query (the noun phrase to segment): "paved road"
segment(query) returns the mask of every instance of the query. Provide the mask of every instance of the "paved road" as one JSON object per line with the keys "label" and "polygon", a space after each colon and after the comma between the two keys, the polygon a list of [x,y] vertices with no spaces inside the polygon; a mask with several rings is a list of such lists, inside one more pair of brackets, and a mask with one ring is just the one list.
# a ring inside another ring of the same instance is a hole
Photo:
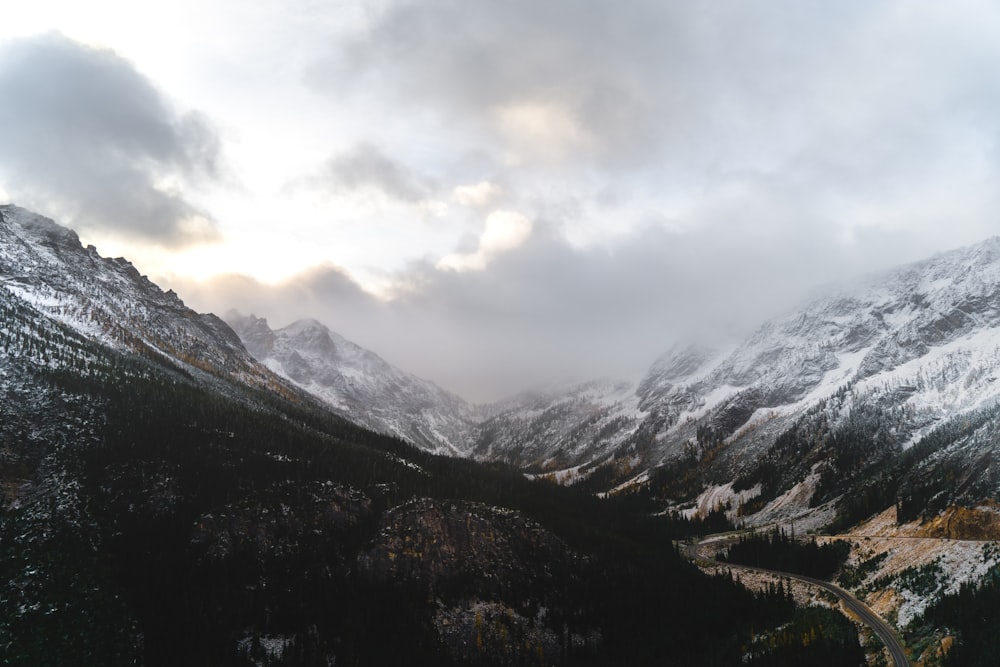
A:
{"label": "paved road", "polygon": [[756,567],[719,562],[704,554],[700,549],[706,542],[687,545],[684,552],[689,558],[707,560],[722,566],[791,578],[820,587],[836,595],[865,625],[869,626],[888,648],[896,667],[909,667],[910,665],[902,645],[893,629],[880,617],[865,604],[843,589],[829,582],[802,575]]}

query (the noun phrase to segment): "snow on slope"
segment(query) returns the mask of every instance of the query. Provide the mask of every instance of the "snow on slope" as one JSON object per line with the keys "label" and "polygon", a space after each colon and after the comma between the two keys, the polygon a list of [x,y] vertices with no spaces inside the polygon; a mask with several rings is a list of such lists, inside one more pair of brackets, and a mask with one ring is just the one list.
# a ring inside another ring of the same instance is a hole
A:
{"label": "snow on slope", "polygon": [[215,316],[194,313],[171,291],[165,292],[142,275],[125,259],[102,258],[93,246],[83,248],[76,234],[46,218],[12,205],[0,206],[0,289],[87,337],[115,348],[166,358],[178,366],[255,386],[273,388],[277,379],[254,361],[231,330]]}
{"label": "snow on slope", "polygon": [[[991,239],[983,243],[944,254],[871,279],[815,301],[789,315],[769,321],[726,356],[712,363],[710,372],[685,384],[664,383],[655,367],[639,387],[645,397],[642,405],[661,420],[657,427],[660,456],[677,456],[681,444],[693,437],[690,420],[711,423],[732,437],[753,419],[796,416],[849,384],[859,396],[874,391],[897,390],[913,410],[937,419],[995,402],[1000,394],[996,379],[1000,373],[1000,239]],[[661,367],[679,363],[671,355],[657,363]]]}
{"label": "snow on slope", "polygon": [[432,450],[512,463],[568,481],[587,476],[601,462],[613,461],[618,470],[614,484],[645,477],[643,471],[690,454],[693,445],[702,457],[721,440],[726,446],[717,452],[717,484],[723,484],[748,461],[763,452],[795,419],[849,386],[850,392],[838,418],[846,418],[853,402],[876,397],[905,408],[912,417],[904,429],[911,444],[944,418],[996,402],[1000,388],[994,381],[1000,374],[1000,240],[994,239],[850,285],[784,316],[767,322],[740,344],[726,349],[676,346],[655,362],[639,385],[599,381],[529,392],[490,406],[474,408],[427,382],[412,377],[312,321],[302,321],[275,333],[262,320],[236,326],[251,351],[273,369],[357,421],[404,438]]}
{"label": "snow on slope", "polygon": [[476,418],[476,409],[430,382],[408,374],[394,367],[373,353],[351,342],[312,319],[299,320],[282,329],[272,330],[264,319],[229,311],[226,320],[240,336],[249,351],[270,369],[322,400],[339,413],[374,430],[397,436],[432,452],[453,455],[465,455],[470,447],[470,437]]}
{"label": "snow on slope", "polygon": [[[605,456],[625,443],[645,416],[633,385],[603,380],[524,393],[490,406],[473,406],[431,383],[392,366],[377,355],[345,339],[314,319],[301,319],[282,329],[272,330],[265,319],[229,311],[225,317],[252,354],[267,367],[317,397],[348,418],[380,432],[395,435],[431,452],[500,461],[548,472],[588,464]],[[568,481],[577,476],[568,472],[561,477]]]}
{"label": "snow on slope", "polygon": [[[938,424],[960,414],[996,403],[1000,391],[1000,239],[934,257],[842,289],[785,316],[766,322],[741,344],[725,350],[677,346],[655,362],[639,385],[602,380],[521,395],[491,406],[473,406],[429,383],[399,370],[312,320],[302,320],[276,332],[254,317],[234,319],[244,343],[216,316],[193,313],[174,293],[161,291],[124,259],[103,259],[94,248],[82,248],[75,234],[42,217],[12,206],[0,206],[0,290],[84,335],[113,346],[171,359],[176,365],[260,387],[289,387],[277,374],[327,402],[336,411],[375,430],[395,434],[431,451],[508,462],[567,481],[587,476],[602,462],[615,467],[608,489],[630,480],[648,480],[648,470],[692,454],[711,464],[703,486],[724,485],[800,417],[848,388],[829,411],[832,421],[847,419],[856,406],[874,402],[900,411],[899,435],[909,447]],[[797,483],[811,474],[806,467]]]}
{"label": "snow on slope", "polygon": [[547,389],[545,393],[526,393],[515,397],[492,409],[491,416],[480,424],[474,455],[479,459],[504,461],[542,472],[552,472],[555,479],[570,481],[586,475],[582,468],[607,457],[624,447],[636,433],[646,414],[639,406],[640,401],[633,384],[604,380]]}

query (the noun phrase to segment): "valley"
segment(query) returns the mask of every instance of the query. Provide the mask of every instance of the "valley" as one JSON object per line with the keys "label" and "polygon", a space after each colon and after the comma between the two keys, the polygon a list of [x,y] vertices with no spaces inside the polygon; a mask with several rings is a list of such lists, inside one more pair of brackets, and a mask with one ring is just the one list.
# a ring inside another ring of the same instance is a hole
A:
{"label": "valley", "polygon": [[781,526],[821,546],[842,539],[850,545],[835,579],[894,626],[915,659],[926,665],[980,664],[994,639],[956,608],[989,609],[1000,569],[1000,473],[995,462],[1000,420],[1000,241],[992,240],[887,273],[805,305],[726,349],[674,346],[636,383],[601,380],[526,392],[491,405],[475,405],[393,366],[312,319],[275,329],[257,316],[197,314],[123,260],[103,258],[64,226],[14,206],[0,206],[0,603],[0,645],[13,664],[286,665],[325,664],[653,664],[669,655],[680,665],[775,665],[812,663],[821,654],[843,665],[877,660],[852,623],[820,600],[769,580],[749,590],[714,566],[708,575],[686,561],[674,542],[725,530]]}

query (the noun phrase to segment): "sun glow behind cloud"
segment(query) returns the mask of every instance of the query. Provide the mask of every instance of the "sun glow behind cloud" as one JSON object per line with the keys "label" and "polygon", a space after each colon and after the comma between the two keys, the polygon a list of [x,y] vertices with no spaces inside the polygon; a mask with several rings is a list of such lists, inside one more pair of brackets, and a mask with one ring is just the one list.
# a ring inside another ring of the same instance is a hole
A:
{"label": "sun glow behind cloud", "polygon": [[520,103],[501,107],[496,112],[497,121],[502,135],[508,146],[508,160],[514,164],[535,160],[558,162],[578,152],[586,150],[594,144],[593,140],[569,110],[557,104],[537,103]]}
{"label": "sun glow behind cloud", "polygon": [[522,214],[515,211],[500,210],[492,213],[488,216],[476,250],[470,253],[456,253],[445,256],[436,265],[438,269],[457,271],[477,270],[481,271],[486,269],[490,261],[499,255],[520,246],[531,236],[532,222]]}

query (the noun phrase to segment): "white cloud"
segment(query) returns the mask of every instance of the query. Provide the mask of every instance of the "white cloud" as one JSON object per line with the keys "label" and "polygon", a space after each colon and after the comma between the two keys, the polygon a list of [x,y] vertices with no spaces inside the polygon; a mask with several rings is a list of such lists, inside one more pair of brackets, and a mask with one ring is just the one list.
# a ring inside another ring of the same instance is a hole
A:
{"label": "white cloud", "polygon": [[455,202],[463,206],[474,207],[484,207],[489,205],[495,201],[500,195],[502,191],[499,186],[488,181],[481,181],[476,184],[456,186],[452,192],[452,197]]}
{"label": "white cloud", "polygon": [[174,246],[218,240],[217,230],[205,212],[191,201],[188,193],[220,179],[221,148],[219,138],[208,120],[198,113],[177,114],[167,97],[129,61],[114,51],[89,47],[57,33],[0,43],[0,145],[0,177],[7,192],[22,204],[85,228],[133,236],[146,242]]}
{"label": "white cloud", "polygon": [[563,160],[575,154],[589,149],[595,142],[571,110],[560,104],[548,102],[520,102],[500,107],[496,111],[496,118],[508,152],[508,160],[515,164],[528,161],[554,162]]}
{"label": "white cloud", "polygon": [[450,254],[442,258],[436,265],[438,269],[455,271],[484,270],[493,258],[503,253],[514,249],[523,244],[531,235],[532,223],[526,216],[515,211],[501,210],[492,212],[487,218],[485,227],[480,237],[478,247],[474,252]]}
{"label": "white cloud", "polygon": [[[79,209],[117,226],[79,230],[105,254],[114,231],[134,245],[118,250],[151,272],[204,277],[229,270],[276,282],[307,268],[331,263],[366,290],[408,295],[407,308],[434,322],[422,343],[379,320],[358,341],[406,359],[434,380],[446,365],[471,375],[473,359],[488,356],[507,368],[530,347],[542,358],[575,334],[583,351],[601,348],[612,367],[625,351],[653,357],[671,343],[672,327],[723,329],[731,321],[743,326],[819,283],[917,258],[996,233],[1000,214],[1000,134],[997,123],[1000,10],[987,0],[845,0],[837,2],[710,0],[609,3],[592,0],[507,0],[473,4],[446,0],[259,0],[255,2],[179,0],[147,7],[119,0],[41,0],[6,11],[0,33],[8,37],[60,29],[75,45],[31,38],[34,65],[12,78],[12,59],[0,57],[0,185],[20,204],[72,197],[82,205],[47,210],[71,225]],[[243,186],[230,188],[207,177],[222,154]],[[334,290],[293,304],[334,313],[343,294]],[[102,94],[87,94],[102,78],[59,70],[74,63],[111,76]],[[453,331],[468,349],[467,358],[450,362],[455,346],[437,344],[440,331]],[[312,174],[311,187],[285,192],[283,183]],[[203,109],[213,124],[177,112],[174,106]],[[517,345],[503,358],[513,324],[521,328]],[[159,240],[155,266],[140,255]],[[492,331],[502,338],[490,350],[479,340]],[[214,225],[223,241],[203,246]],[[34,98],[48,84],[56,102]]]}

